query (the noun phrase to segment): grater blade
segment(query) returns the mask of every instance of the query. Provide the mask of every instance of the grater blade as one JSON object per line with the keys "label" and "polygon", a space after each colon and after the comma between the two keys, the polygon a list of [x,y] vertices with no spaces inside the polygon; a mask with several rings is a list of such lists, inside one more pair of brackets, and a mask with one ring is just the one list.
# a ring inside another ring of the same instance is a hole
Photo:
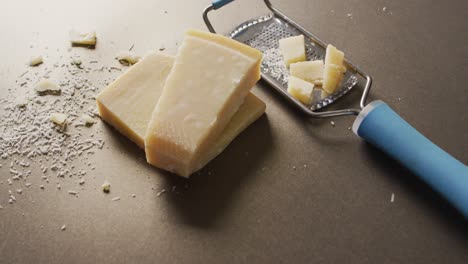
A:
{"label": "grater blade", "polygon": [[326,52],[326,46],[312,36],[306,35],[294,26],[273,14],[269,14],[246,22],[235,28],[229,35],[229,37],[253,47],[263,52],[264,56],[261,66],[262,77],[275,88],[294,102],[309,111],[316,111],[332,103],[340,98],[352,89],[358,82],[358,74],[354,68],[347,65],[347,70],[340,87],[335,93],[328,95],[323,94],[320,88],[314,88],[314,95],[313,100],[310,105],[305,105],[287,93],[289,72],[284,63],[282,55],[279,49],[279,40],[285,38],[303,34],[305,37],[305,45],[307,60],[323,60]]}

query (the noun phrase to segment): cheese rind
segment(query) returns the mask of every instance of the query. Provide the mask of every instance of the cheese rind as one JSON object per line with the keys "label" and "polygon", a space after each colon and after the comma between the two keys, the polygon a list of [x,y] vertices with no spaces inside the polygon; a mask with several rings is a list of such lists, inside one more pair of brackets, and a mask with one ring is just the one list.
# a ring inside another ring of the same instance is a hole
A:
{"label": "cheese rind", "polygon": [[187,177],[200,167],[202,155],[211,148],[233,116],[237,111],[252,87],[260,78],[260,64],[262,56],[261,52],[248,46],[223,36],[200,31],[190,30],[187,34],[177,56],[172,70],[168,77],[160,99],[154,110],[145,138],[145,148],[147,161],[151,164],[158,167]]}
{"label": "cheese rind", "polygon": [[[97,103],[100,116],[108,123],[117,129],[117,130],[137,144],[140,148],[144,148],[144,139],[149,120],[162,92],[166,78],[170,71],[165,68],[171,69],[175,57],[160,53],[152,53],[145,57],[102,91],[97,98]],[[263,114],[265,110],[265,103],[249,92],[244,102],[232,118],[220,136],[209,149],[200,159],[200,165],[196,168],[199,169],[205,165],[224,150],[236,136]]]}
{"label": "cheese rind", "polygon": [[282,39],[279,40],[279,46],[283,56],[285,62],[285,66],[289,68],[290,64],[297,62],[304,61],[306,60],[305,46],[304,41],[304,36],[302,35],[297,35],[299,36],[295,36]]}
{"label": "cheese rind", "polygon": [[315,61],[310,61],[300,62],[294,63],[290,65],[290,74],[293,76],[315,84],[319,84],[323,80],[324,68],[323,61],[321,60],[317,60]]}
{"label": "cheese rind", "polygon": [[289,94],[290,94],[301,102],[306,105],[308,105],[312,102],[313,96],[313,91],[314,85],[308,82],[294,76],[289,76],[288,83],[288,88],[287,90]]}
{"label": "cheese rind", "polygon": [[325,63],[324,68],[323,88],[327,93],[331,94],[335,92],[338,88],[341,83],[343,76],[346,71],[346,69],[343,64],[344,60],[344,53],[332,45],[328,45],[326,51]]}

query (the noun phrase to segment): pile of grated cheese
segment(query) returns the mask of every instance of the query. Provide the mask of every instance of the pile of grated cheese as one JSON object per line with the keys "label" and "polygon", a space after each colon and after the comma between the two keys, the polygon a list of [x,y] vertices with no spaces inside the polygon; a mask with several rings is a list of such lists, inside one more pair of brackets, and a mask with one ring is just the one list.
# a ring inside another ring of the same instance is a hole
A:
{"label": "pile of grated cheese", "polygon": [[[8,195],[0,195],[0,205],[13,204],[21,197],[23,193],[34,186],[44,190],[50,182],[60,190],[60,183],[67,181],[82,187],[88,170],[94,170],[96,165],[92,158],[96,152],[103,148],[105,141],[100,137],[102,129],[95,106],[95,96],[101,88],[106,86],[115,79],[116,75],[121,73],[121,68],[101,66],[94,60],[84,60],[80,64],[76,64],[77,58],[71,54],[65,59],[62,55],[53,65],[45,58],[43,64],[36,67],[25,66],[25,72],[17,77],[15,83],[10,86],[7,93],[0,97],[0,185],[7,185]],[[53,82],[60,88],[60,93],[39,93],[35,88],[38,83],[45,78]],[[55,113],[65,114],[66,118],[66,125],[58,125],[50,120]],[[11,190],[21,190],[16,196],[12,195]]]}

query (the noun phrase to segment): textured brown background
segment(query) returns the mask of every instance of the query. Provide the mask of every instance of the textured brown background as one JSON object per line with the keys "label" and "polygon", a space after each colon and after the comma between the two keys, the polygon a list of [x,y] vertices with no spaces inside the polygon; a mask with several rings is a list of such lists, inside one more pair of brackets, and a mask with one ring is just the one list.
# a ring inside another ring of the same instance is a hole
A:
{"label": "textured brown background", "polygon": [[[107,146],[95,156],[97,165],[94,177],[85,184],[78,199],[52,188],[42,191],[35,187],[24,194],[25,199],[0,211],[0,263],[339,263],[468,263],[468,225],[458,213],[413,175],[379,151],[364,143],[347,129],[353,122],[353,117],[335,118],[336,127],[332,127],[329,120],[313,120],[302,117],[262,82],[253,91],[267,103],[267,114],[243,133],[199,175],[187,181],[164,173],[147,165],[142,152],[112,129],[101,123]],[[468,69],[468,2],[464,0],[438,1],[419,0],[399,1],[367,0],[272,0],[278,7],[323,40],[344,50],[349,58],[375,78],[371,98],[384,100],[420,131],[464,163],[468,164],[468,94],[466,85]],[[30,55],[48,49],[66,50],[70,27],[96,30],[99,36],[99,47],[93,51],[79,51],[85,56],[95,56],[101,63],[112,62],[116,52],[127,49],[134,42],[137,54],[164,46],[172,53],[187,27],[206,29],[201,18],[201,11],[210,1],[107,0],[61,1],[23,1],[2,1],[0,21],[1,44],[0,90],[5,91],[24,70],[24,63]],[[266,13],[261,0],[239,0],[233,4],[212,15],[215,27],[224,32],[247,19]],[[356,107],[359,94],[357,89],[333,107]],[[99,188],[106,176],[112,183],[112,196],[104,195]],[[0,195],[6,199],[8,186],[0,186]],[[9,175],[5,167],[0,170],[2,181]],[[164,187],[168,191],[159,197],[155,194]],[[114,196],[122,196],[121,202],[109,201]],[[67,231],[59,231],[61,224],[67,224]],[[390,203],[391,193],[395,193],[395,203]]]}

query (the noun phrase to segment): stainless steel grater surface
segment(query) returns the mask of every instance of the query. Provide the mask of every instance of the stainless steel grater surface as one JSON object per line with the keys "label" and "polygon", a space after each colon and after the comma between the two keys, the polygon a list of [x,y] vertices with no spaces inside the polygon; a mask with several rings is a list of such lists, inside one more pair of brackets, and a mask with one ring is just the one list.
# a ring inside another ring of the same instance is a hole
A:
{"label": "stainless steel grater surface", "polygon": [[[360,70],[345,58],[345,65],[347,70],[340,87],[334,94],[324,94],[320,88],[314,88],[314,97],[311,105],[305,105],[290,95],[287,91],[289,72],[285,66],[282,55],[279,49],[279,40],[285,38],[298,35],[304,35],[307,60],[313,60],[324,59],[327,45],[315,36],[290,19],[272,6],[269,0],[264,0],[265,4],[273,13],[254,19],[244,22],[238,26],[228,34],[229,37],[253,47],[263,52],[264,55],[261,67],[262,78],[289,101],[306,113],[314,117],[325,117],[351,115],[357,115],[360,110],[353,109],[349,109],[333,111],[322,111],[323,108],[336,101],[351,90],[359,83],[364,87],[360,105],[362,110],[364,106],[371,86],[371,77]],[[208,28],[211,32],[215,32],[207,15],[209,11],[217,9],[216,6],[210,6],[203,12],[203,17]]]}
{"label": "stainless steel grater surface", "polygon": [[[287,91],[289,72],[284,63],[279,47],[279,40],[285,38],[302,34],[302,33],[284,21],[271,14],[244,23],[239,26],[229,34],[230,37],[262,51],[264,55],[261,67],[262,72],[274,86],[278,86],[285,92]],[[312,103],[306,106],[313,111],[321,108],[333,102],[345,94],[355,86],[358,81],[357,73],[353,68],[349,68],[346,73],[341,88],[332,94],[323,96],[321,88],[314,88],[314,97]],[[307,60],[323,60],[325,56],[325,48],[311,38],[305,37],[305,43]]]}

